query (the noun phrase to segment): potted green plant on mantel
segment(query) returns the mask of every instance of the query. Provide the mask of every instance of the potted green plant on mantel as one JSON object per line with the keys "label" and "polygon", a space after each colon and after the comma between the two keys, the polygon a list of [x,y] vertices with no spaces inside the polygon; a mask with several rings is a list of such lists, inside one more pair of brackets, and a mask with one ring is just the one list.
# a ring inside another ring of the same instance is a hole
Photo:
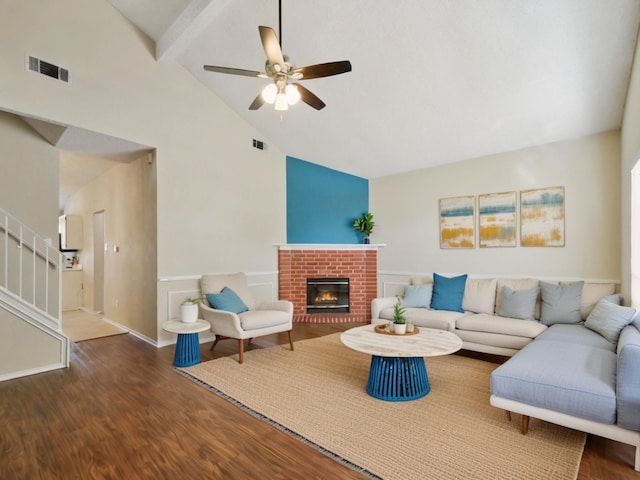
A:
{"label": "potted green plant on mantel", "polygon": [[396,299],[398,300],[394,306],[394,316],[393,314],[394,321],[393,330],[395,334],[405,334],[407,325],[406,324],[405,315],[405,309],[406,308],[402,307],[400,299]]}
{"label": "potted green plant on mantel", "polygon": [[353,227],[360,232],[364,234],[364,243],[369,245],[370,241],[369,236],[371,235],[373,228],[375,224],[373,220],[373,214],[369,212],[361,214],[363,215],[356,219],[353,224]]}
{"label": "potted green plant on mantel", "polygon": [[187,297],[182,303],[180,308],[181,316],[181,321],[184,323],[195,323],[198,318],[199,309],[197,305],[201,302],[201,297],[195,298]]}

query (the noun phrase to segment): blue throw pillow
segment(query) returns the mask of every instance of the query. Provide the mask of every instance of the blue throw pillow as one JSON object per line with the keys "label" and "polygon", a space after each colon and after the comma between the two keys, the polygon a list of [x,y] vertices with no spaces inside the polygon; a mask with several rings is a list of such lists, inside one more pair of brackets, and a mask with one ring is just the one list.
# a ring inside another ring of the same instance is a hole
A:
{"label": "blue throw pillow", "polygon": [[558,285],[540,281],[541,299],[541,315],[540,322],[548,326],[559,323],[574,324],[582,322],[581,314],[582,294],[584,281],[575,282]]}
{"label": "blue throw pillow", "polygon": [[408,285],[405,287],[404,296],[401,303],[403,307],[418,308],[429,308],[431,303],[433,286],[429,283],[424,285]]}
{"label": "blue throw pillow", "polygon": [[464,313],[462,306],[462,302],[467,278],[467,274],[451,278],[446,277],[433,273],[434,282],[431,303],[431,308],[435,310],[441,310],[454,311]]}
{"label": "blue throw pillow", "polygon": [[530,289],[518,290],[513,290],[507,286],[502,286],[501,299],[497,312],[498,316],[517,319],[532,320],[535,318],[535,313],[537,298],[540,291],[538,287]]}
{"label": "blue throw pillow", "polygon": [[231,312],[238,314],[247,311],[248,308],[239,296],[230,288],[224,287],[220,293],[214,294],[210,293],[206,295],[207,299],[213,308]]}
{"label": "blue throw pillow", "polygon": [[602,298],[596,305],[585,321],[584,326],[596,332],[615,345],[618,341],[621,332],[627,325],[633,322],[636,316],[637,312],[634,308],[617,305]]}

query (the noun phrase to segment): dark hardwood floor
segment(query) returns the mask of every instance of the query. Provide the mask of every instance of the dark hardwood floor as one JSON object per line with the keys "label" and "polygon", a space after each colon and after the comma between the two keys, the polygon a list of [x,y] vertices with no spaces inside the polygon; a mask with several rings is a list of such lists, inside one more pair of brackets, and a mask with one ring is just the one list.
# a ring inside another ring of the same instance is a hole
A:
{"label": "dark hardwood floor", "polygon": [[[174,371],[172,364],[174,346],[158,349],[130,335],[120,335],[73,344],[70,368],[0,383],[0,479],[304,479],[357,479],[362,475],[330,459],[314,449],[242,411]],[[578,480],[640,479],[640,474],[632,469],[633,449],[629,446],[589,435],[580,469]],[[295,324],[294,340],[313,338],[349,328],[354,324]],[[219,343],[214,352],[209,351],[210,343],[200,345],[203,361],[237,353],[235,341]],[[255,339],[248,350],[287,343],[286,333]],[[499,358],[477,355],[480,359],[499,362]]]}

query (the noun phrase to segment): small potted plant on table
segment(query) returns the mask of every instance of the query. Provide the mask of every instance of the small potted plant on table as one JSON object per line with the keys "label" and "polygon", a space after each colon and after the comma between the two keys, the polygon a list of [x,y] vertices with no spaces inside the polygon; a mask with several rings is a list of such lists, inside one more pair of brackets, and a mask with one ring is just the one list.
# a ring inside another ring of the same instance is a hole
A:
{"label": "small potted plant on table", "polygon": [[399,298],[394,306],[394,333],[399,334],[405,334],[407,325],[404,314],[406,309],[402,305]]}
{"label": "small potted plant on table", "polygon": [[181,312],[181,321],[184,323],[195,323],[198,318],[199,311],[198,306],[202,298],[194,298],[188,297],[182,302],[180,310]]}

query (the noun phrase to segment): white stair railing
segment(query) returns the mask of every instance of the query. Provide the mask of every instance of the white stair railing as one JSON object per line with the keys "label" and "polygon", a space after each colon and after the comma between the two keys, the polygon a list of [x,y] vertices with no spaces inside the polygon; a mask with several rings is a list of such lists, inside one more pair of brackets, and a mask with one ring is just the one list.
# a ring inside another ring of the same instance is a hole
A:
{"label": "white stair railing", "polygon": [[51,239],[44,239],[13,216],[0,208],[0,290],[4,291],[9,297],[19,298],[33,310],[40,313],[45,321],[55,328],[59,330],[61,325],[61,277],[62,255],[52,243]]}

